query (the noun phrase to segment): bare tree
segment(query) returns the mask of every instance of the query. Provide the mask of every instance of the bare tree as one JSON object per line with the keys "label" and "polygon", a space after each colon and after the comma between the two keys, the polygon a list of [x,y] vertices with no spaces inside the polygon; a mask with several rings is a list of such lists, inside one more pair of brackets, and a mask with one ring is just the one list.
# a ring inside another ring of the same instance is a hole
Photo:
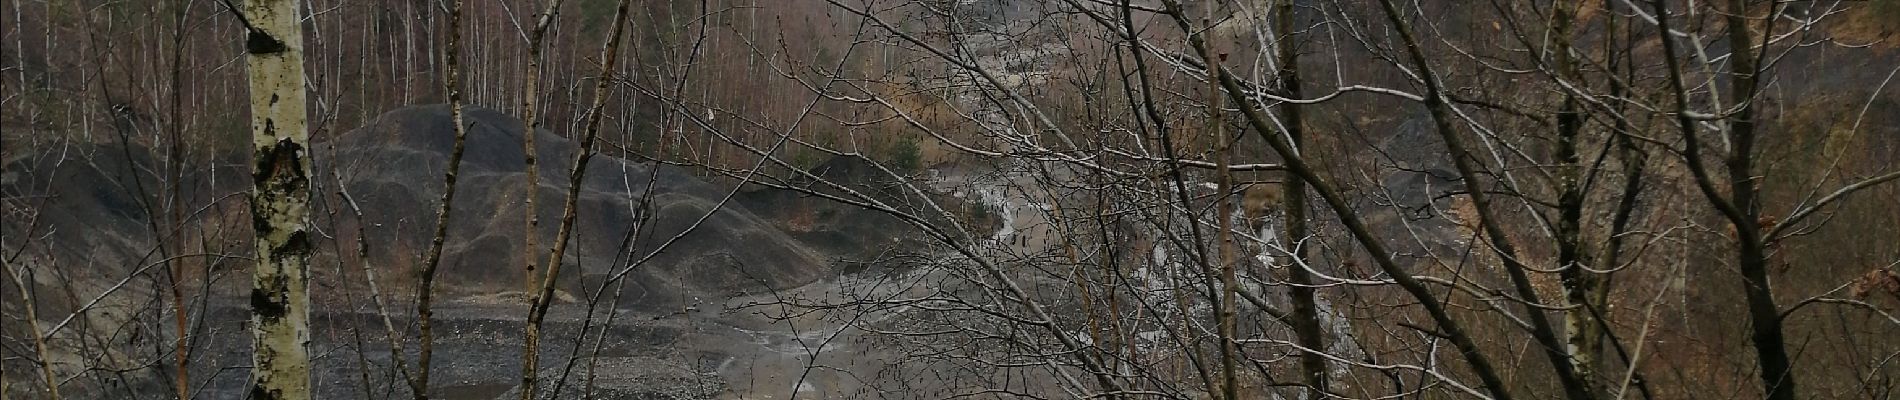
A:
{"label": "bare tree", "polygon": [[[1893,8],[1877,1],[1679,1],[1099,0],[561,1],[0,1],[0,257],[7,280],[0,301],[0,394],[9,398],[241,397],[248,368],[256,397],[609,397],[613,396],[893,398],[1880,398],[1900,387],[1900,341],[1892,336],[1900,284],[1894,159]],[[540,157],[573,148],[558,204],[543,204]],[[312,200],[309,148],[328,144],[327,180],[337,186]],[[224,140],[245,118],[221,110],[252,104],[252,150]],[[787,251],[767,261],[725,259],[769,244]],[[444,185],[395,173],[442,167]],[[558,207],[561,221],[543,241],[539,216]],[[249,215],[229,202],[252,184]],[[760,237],[710,244],[734,230]],[[468,356],[505,355],[499,362],[463,363]],[[412,102],[449,105],[391,112]]]}
{"label": "bare tree", "polygon": [[[601,51],[601,69],[596,81],[593,100],[585,115],[586,121],[569,176],[568,188],[559,227],[546,264],[545,274],[530,281],[538,285],[529,296],[529,314],[525,325],[520,392],[521,400],[532,400],[536,397],[539,372],[538,365],[542,323],[554,298],[554,289],[561,270],[561,266],[574,229],[585,172],[590,160],[596,153],[594,147],[605,109],[603,109],[617,64],[624,28],[629,11],[629,0],[621,0],[616,7],[609,36]],[[525,131],[524,136],[533,136],[535,131]],[[537,211],[530,209],[523,212],[533,215]],[[526,151],[531,154],[535,150],[530,148]],[[530,191],[538,189],[531,186]]]}
{"label": "bare tree", "polygon": [[451,220],[458,174],[466,144],[467,127],[464,122],[462,104],[462,87],[460,81],[461,36],[463,12],[463,1],[455,0],[449,4],[449,22],[444,47],[445,69],[443,85],[450,104],[452,129],[455,135],[444,177],[445,187],[440,201],[430,245],[424,261],[417,269],[418,285],[416,291],[416,317],[419,325],[420,345],[414,379],[410,382],[413,395],[418,400],[427,399],[430,395],[430,376],[434,346],[433,311],[436,275],[440,264],[443,248],[448,236],[448,225]]}
{"label": "bare tree", "polygon": [[256,234],[256,260],[251,298],[254,350],[250,396],[260,399],[311,399],[309,343],[309,260],[313,247],[310,229],[310,174],[302,31],[300,12],[296,2],[287,0],[246,0],[239,14],[246,27],[245,46],[250,78],[254,156],[253,176],[256,184],[251,193],[251,212]]}

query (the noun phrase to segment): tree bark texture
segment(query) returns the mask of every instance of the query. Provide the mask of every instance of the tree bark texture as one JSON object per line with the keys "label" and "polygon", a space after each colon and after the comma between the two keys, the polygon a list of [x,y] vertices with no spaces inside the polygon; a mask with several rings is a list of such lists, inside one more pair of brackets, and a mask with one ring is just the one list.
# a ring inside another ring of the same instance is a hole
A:
{"label": "tree bark texture", "polygon": [[250,299],[254,354],[250,394],[253,399],[310,399],[311,389],[308,349],[308,264],[312,249],[309,209],[310,193],[306,99],[306,79],[303,65],[301,19],[297,2],[289,0],[246,0],[241,11],[248,26],[245,43],[252,111],[251,124],[254,164],[254,186],[249,195],[257,251]]}

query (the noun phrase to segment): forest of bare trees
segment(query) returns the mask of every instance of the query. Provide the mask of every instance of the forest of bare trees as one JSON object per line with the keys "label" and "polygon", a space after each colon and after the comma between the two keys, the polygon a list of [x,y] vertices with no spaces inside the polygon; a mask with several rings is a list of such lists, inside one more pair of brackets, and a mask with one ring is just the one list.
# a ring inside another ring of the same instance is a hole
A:
{"label": "forest of bare trees", "polygon": [[1900,52],[1900,2],[1883,0],[0,0],[0,399],[1137,398],[1202,399],[1887,399],[1900,397]]}

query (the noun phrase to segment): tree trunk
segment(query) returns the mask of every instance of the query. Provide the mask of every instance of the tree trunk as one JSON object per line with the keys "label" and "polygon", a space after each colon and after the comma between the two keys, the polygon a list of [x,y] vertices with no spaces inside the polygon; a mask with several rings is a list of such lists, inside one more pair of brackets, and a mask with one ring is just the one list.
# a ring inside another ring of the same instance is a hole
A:
{"label": "tree trunk", "polygon": [[[1262,137],[1272,149],[1284,159],[1285,168],[1304,182],[1334,213],[1345,228],[1373,258],[1379,269],[1391,276],[1393,281],[1418,301],[1439,328],[1433,335],[1443,337],[1451,342],[1483,384],[1482,390],[1494,399],[1508,400],[1512,397],[1489,358],[1484,356],[1464,327],[1450,316],[1445,305],[1418,278],[1401,268],[1357,212],[1350,207],[1343,195],[1331,187],[1289,144],[1274,134],[1266,119],[1250,103],[1245,90],[1230,74],[1210,74],[1218,81],[1231,101],[1244,105],[1238,108],[1250,128]],[[1180,2],[1173,0],[1164,0],[1165,13],[1174,20],[1181,31],[1187,33],[1189,45],[1199,50],[1206,46],[1204,34],[1190,24],[1181,11]],[[1389,3],[1382,3],[1391,11]]]}
{"label": "tree trunk", "polygon": [[1731,194],[1732,212],[1728,213],[1738,240],[1738,266],[1744,279],[1744,291],[1750,316],[1751,334],[1760,365],[1759,372],[1767,398],[1775,400],[1792,400],[1796,398],[1794,372],[1786,349],[1779,308],[1774,299],[1767,272],[1767,249],[1760,220],[1759,183],[1752,168],[1755,137],[1755,102],[1760,67],[1746,0],[1730,0],[1727,16],[1728,36],[1732,49],[1731,90],[1732,101],[1741,107],[1729,120],[1730,143],[1733,147],[1726,163]]}
{"label": "tree trunk", "polygon": [[411,385],[413,398],[420,400],[428,399],[434,342],[433,321],[433,291],[434,281],[448,233],[448,225],[451,219],[460,165],[463,157],[467,132],[463,112],[459,65],[460,57],[460,36],[463,2],[456,0],[450,6],[450,19],[444,54],[445,64],[444,87],[449,102],[454,139],[444,177],[445,187],[439,206],[434,231],[424,264],[420,267],[417,294],[417,316],[420,339],[418,354],[418,365]]}
{"label": "tree trunk", "polygon": [[524,225],[524,293],[532,293],[536,288],[536,279],[539,217],[535,202],[539,186],[537,147],[535,142],[538,125],[537,108],[540,102],[539,91],[544,42],[547,31],[558,12],[562,0],[552,0],[536,17],[536,21],[530,33],[522,99],[521,118],[524,126],[523,143],[526,180],[523,195]]}
{"label": "tree trunk", "polygon": [[251,116],[254,152],[253,188],[250,200],[257,252],[251,297],[254,350],[250,396],[255,399],[310,399],[311,387],[308,351],[308,261],[312,248],[309,229],[310,167],[307,157],[308,132],[300,18],[297,2],[290,0],[245,0],[241,16],[247,21],[246,47],[252,111]]}
{"label": "tree trunk", "polygon": [[[1292,247],[1289,254],[1296,259],[1295,265],[1289,268],[1290,295],[1293,308],[1291,322],[1297,344],[1307,350],[1300,354],[1304,384],[1308,385],[1309,398],[1323,398],[1329,391],[1325,357],[1319,353],[1326,350],[1321,324],[1318,313],[1314,282],[1311,272],[1301,266],[1299,260],[1306,258],[1306,247],[1296,245],[1309,234],[1306,219],[1306,183],[1300,179],[1289,179],[1283,186],[1283,216],[1285,227],[1285,244]],[[1294,41],[1293,27],[1295,7],[1292,0],[1282,0],[1277,4],[1278,12],[1273,27],[1280,66],[1279,77],[1281,88],[1289,98],[1303,98],[1302,84],[1298,72],[1298,50]],[[1293,153],[1303,152],[1304,124],[1301,105],[1289,102],[1282,105],[1287,136]]]}
{"label": "tree trunk", "polygon": [[[1682,155],[1699,191],[1732,225],[1737,241],[1737,266],[1744,279],[1744,292],[1750,319],[1751,339],[1758,357],[1760,378],[1766,398],[1774,400],[1795,400],[1795,378],[1786,350],[1779,309],[1774,299],[1767,274],[1766,246],[1756,203],[1759,191],[1752,169],[1754,137],[1754,101],[1760,69],[1752,30],[1749,26],[1746,0],[1730,0],[1726,20],[1731,49],[1731,97],[1740,106],[1728,120],[1728,134],[1732,149],[1724,158],[1731,194],[1726,198],[1715,185],[1716,179],[1702,165],[1702,145],[1697,135],[1698,125],[1688,114],[1690,97],[1682,72],[1684,67],[1673,56],[1678,53],[1673,37],[1661,35],[1667,75],[1674,97],[1677,124],[1685,142]],[[1661,0],[1649,3],[1658,16],[1667,16],[1667,5]],[[1669,32],[1669,18],[1657,18],[1659,31]]]}
{"label": "tree trunk", "polygon": [[526,322],[522,358],[522,373],[519,393],[522,400],[535,399],[538,380],[538,359],[542,322],[553,299],[554,287],[559,276],[561,264],[575,224],[580,193],[587,165],[595,153],[593,147],[598,134],[603,108],[616,67],[630,5],[630,0],[621,0],[617,6],[609,39],[603,48],[601,73],[597,78],[591,105],[587,111],[584,130],[570,174],[562,218],[546,264],[544,276],[530,280],[530,284],[539,284],[530,294],[530,311]]}
{"label": "tree trunk", "polygon": [[[1599,353],[1601,330],[1594,313],[1606,309],[1602,303],[1592,301],[1601,281],[1599,276],[1585,270],[1585,266],[1593,264],[1583,249],[1582,236],[1585,195],[1588,190],[1583,183],[1584,168],[1578,150],[1581,132],[1585,123],[1584,112],[1575,96],[1566,95],[1556,117],[1559,190],[1556,240],[1560,281],[1568,310],[1564,314],[1565,351],[1568,355],[1577,379],[1592,398],[1604,396],[1595,383],[1597,359]],[[1559,80],[1581,86],[1582,77],[1573,59],[1571,44],[1576,5],[1555,7],[1554,23],[1556,32],[1555,49],[1556,73]]]}

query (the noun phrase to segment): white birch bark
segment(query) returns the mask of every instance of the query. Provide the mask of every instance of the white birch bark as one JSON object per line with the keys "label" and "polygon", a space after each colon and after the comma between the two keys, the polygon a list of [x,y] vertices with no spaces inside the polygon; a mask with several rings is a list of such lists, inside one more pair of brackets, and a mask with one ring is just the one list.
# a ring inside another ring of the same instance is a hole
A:
{"label": "white birch bark", "polygon": [[309,229],[310,171],[306,148],[308,143],[305,82],[299,10],[294,0],[245,0],[240,13],[248,26],[245,39],[251,100],[251,123],[254,151],[253,189],[250,198],[257,253],[251,298],[254,349],[250,396],[254,399],[310,399],[311,387],[308,351],[308,260],[312,249]]}

